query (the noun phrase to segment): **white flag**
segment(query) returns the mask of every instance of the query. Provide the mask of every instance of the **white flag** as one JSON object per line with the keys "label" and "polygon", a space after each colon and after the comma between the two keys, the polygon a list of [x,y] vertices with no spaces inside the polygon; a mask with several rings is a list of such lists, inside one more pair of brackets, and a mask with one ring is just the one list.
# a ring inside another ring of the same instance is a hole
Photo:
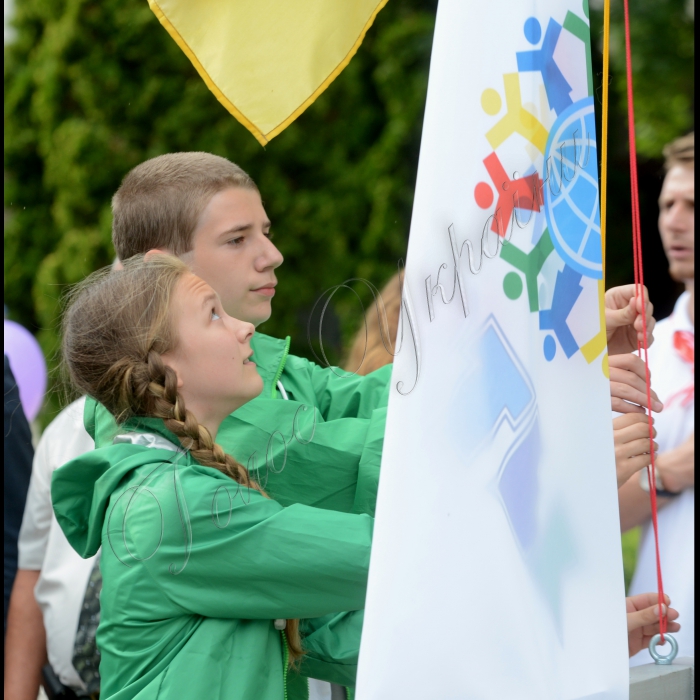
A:
{"label": "white flag", "polygon": [[437,17],[405,280],[399,352],[393,370],[357,689],[357,700],[568,700],[621,700],[628,697],[626,620],[602,295],[602,264],[596,145],[587,10],[579,0],[495,0],[479,3],[441,0]]}

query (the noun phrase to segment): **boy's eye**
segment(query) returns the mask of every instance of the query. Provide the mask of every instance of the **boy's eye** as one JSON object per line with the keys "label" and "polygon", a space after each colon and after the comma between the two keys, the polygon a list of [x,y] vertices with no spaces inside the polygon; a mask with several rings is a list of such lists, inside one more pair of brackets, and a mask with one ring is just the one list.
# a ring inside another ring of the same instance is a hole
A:
{"label": "boy's eye", "polygon": [[220,320],[221,317],[216,313],[215,309],[212,309],[211,319],[214,320]]}
{"label": "boy's eye", "polygon": [[269,231],[264,234],[269,240],[272,240],[274,237],[274,233],[271,231]]}
{"label": "boy's eye", "polygon": [[244,240],[244,239],[245,238],[242,236],[235,238],[228,241],[228,244],[236,246],[240,245]]}

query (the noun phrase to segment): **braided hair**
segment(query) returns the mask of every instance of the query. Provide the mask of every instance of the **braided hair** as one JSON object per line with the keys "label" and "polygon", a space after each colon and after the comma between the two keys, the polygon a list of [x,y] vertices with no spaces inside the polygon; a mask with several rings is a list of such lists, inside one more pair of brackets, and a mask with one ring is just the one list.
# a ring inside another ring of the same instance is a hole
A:
{"label": "braided hair", "polygon": [[[69,304],[64,315],[62,347],[64,370],[73,386],[102,404],[111,412],[118,424],[137,416],[160,418],[198,463],[219,470],[240,484],[266,494],[249,475],[247,469],[215,443],[210,433],[187,408],[177,389],[177,374],[161,358],[177,346],[170,310],[172,296],[177,283],[190,270],[178,257],[163,255],[135,256],[123,263],[123,269],[113,272],[109,268],[96,272],[74,288],[69,297]],[[297,620],[289,620],[285,630],[292,663],[302,655]]]}

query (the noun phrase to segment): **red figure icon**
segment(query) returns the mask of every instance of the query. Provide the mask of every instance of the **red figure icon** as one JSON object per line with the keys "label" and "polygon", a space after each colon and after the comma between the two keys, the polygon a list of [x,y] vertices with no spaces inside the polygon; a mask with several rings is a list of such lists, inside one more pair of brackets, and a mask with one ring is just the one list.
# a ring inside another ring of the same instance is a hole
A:
{"label": "red figure icon", "polygon": [[[525,177],[514,179],[510,179],[494,151],[483,161],[498,194],[496,209],[491,226],[492,231],[503,237],[512,216],[515,208],[538,212],[543,203],[542,192],[543,181],[537,173]],[[481,182],[476,186],[474,195],[476,202],[480,207],[485,209],[490,207],[493,201],[491,189],[487,183]]]}

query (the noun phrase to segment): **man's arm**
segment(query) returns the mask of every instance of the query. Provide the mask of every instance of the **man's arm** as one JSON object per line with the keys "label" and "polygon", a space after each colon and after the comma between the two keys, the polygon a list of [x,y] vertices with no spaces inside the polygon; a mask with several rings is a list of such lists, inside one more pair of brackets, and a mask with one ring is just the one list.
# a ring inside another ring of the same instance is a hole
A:
{"label": "man's arm", "polygon": [[5,646],[5,661],[4,694],[5,700],[36,700],[41,680],[41,668],[47,662],[46,637],[41,609],[35,599],[34,590],[41,571],[18,569],[10,599]]}
{"label": "man's arm", "polygon": [[[680,492],[686,488],[694,487],[694,434],[689,439],[677,448],[661,453],[656,460],[656,468],[666,491]],[[622,533],[645,522],[651,517],[650,494],[641,488],[639,474],[634,474],[618,491],[621,526]],[[658,498],[659,509],[673,500],[672,498]]]}

